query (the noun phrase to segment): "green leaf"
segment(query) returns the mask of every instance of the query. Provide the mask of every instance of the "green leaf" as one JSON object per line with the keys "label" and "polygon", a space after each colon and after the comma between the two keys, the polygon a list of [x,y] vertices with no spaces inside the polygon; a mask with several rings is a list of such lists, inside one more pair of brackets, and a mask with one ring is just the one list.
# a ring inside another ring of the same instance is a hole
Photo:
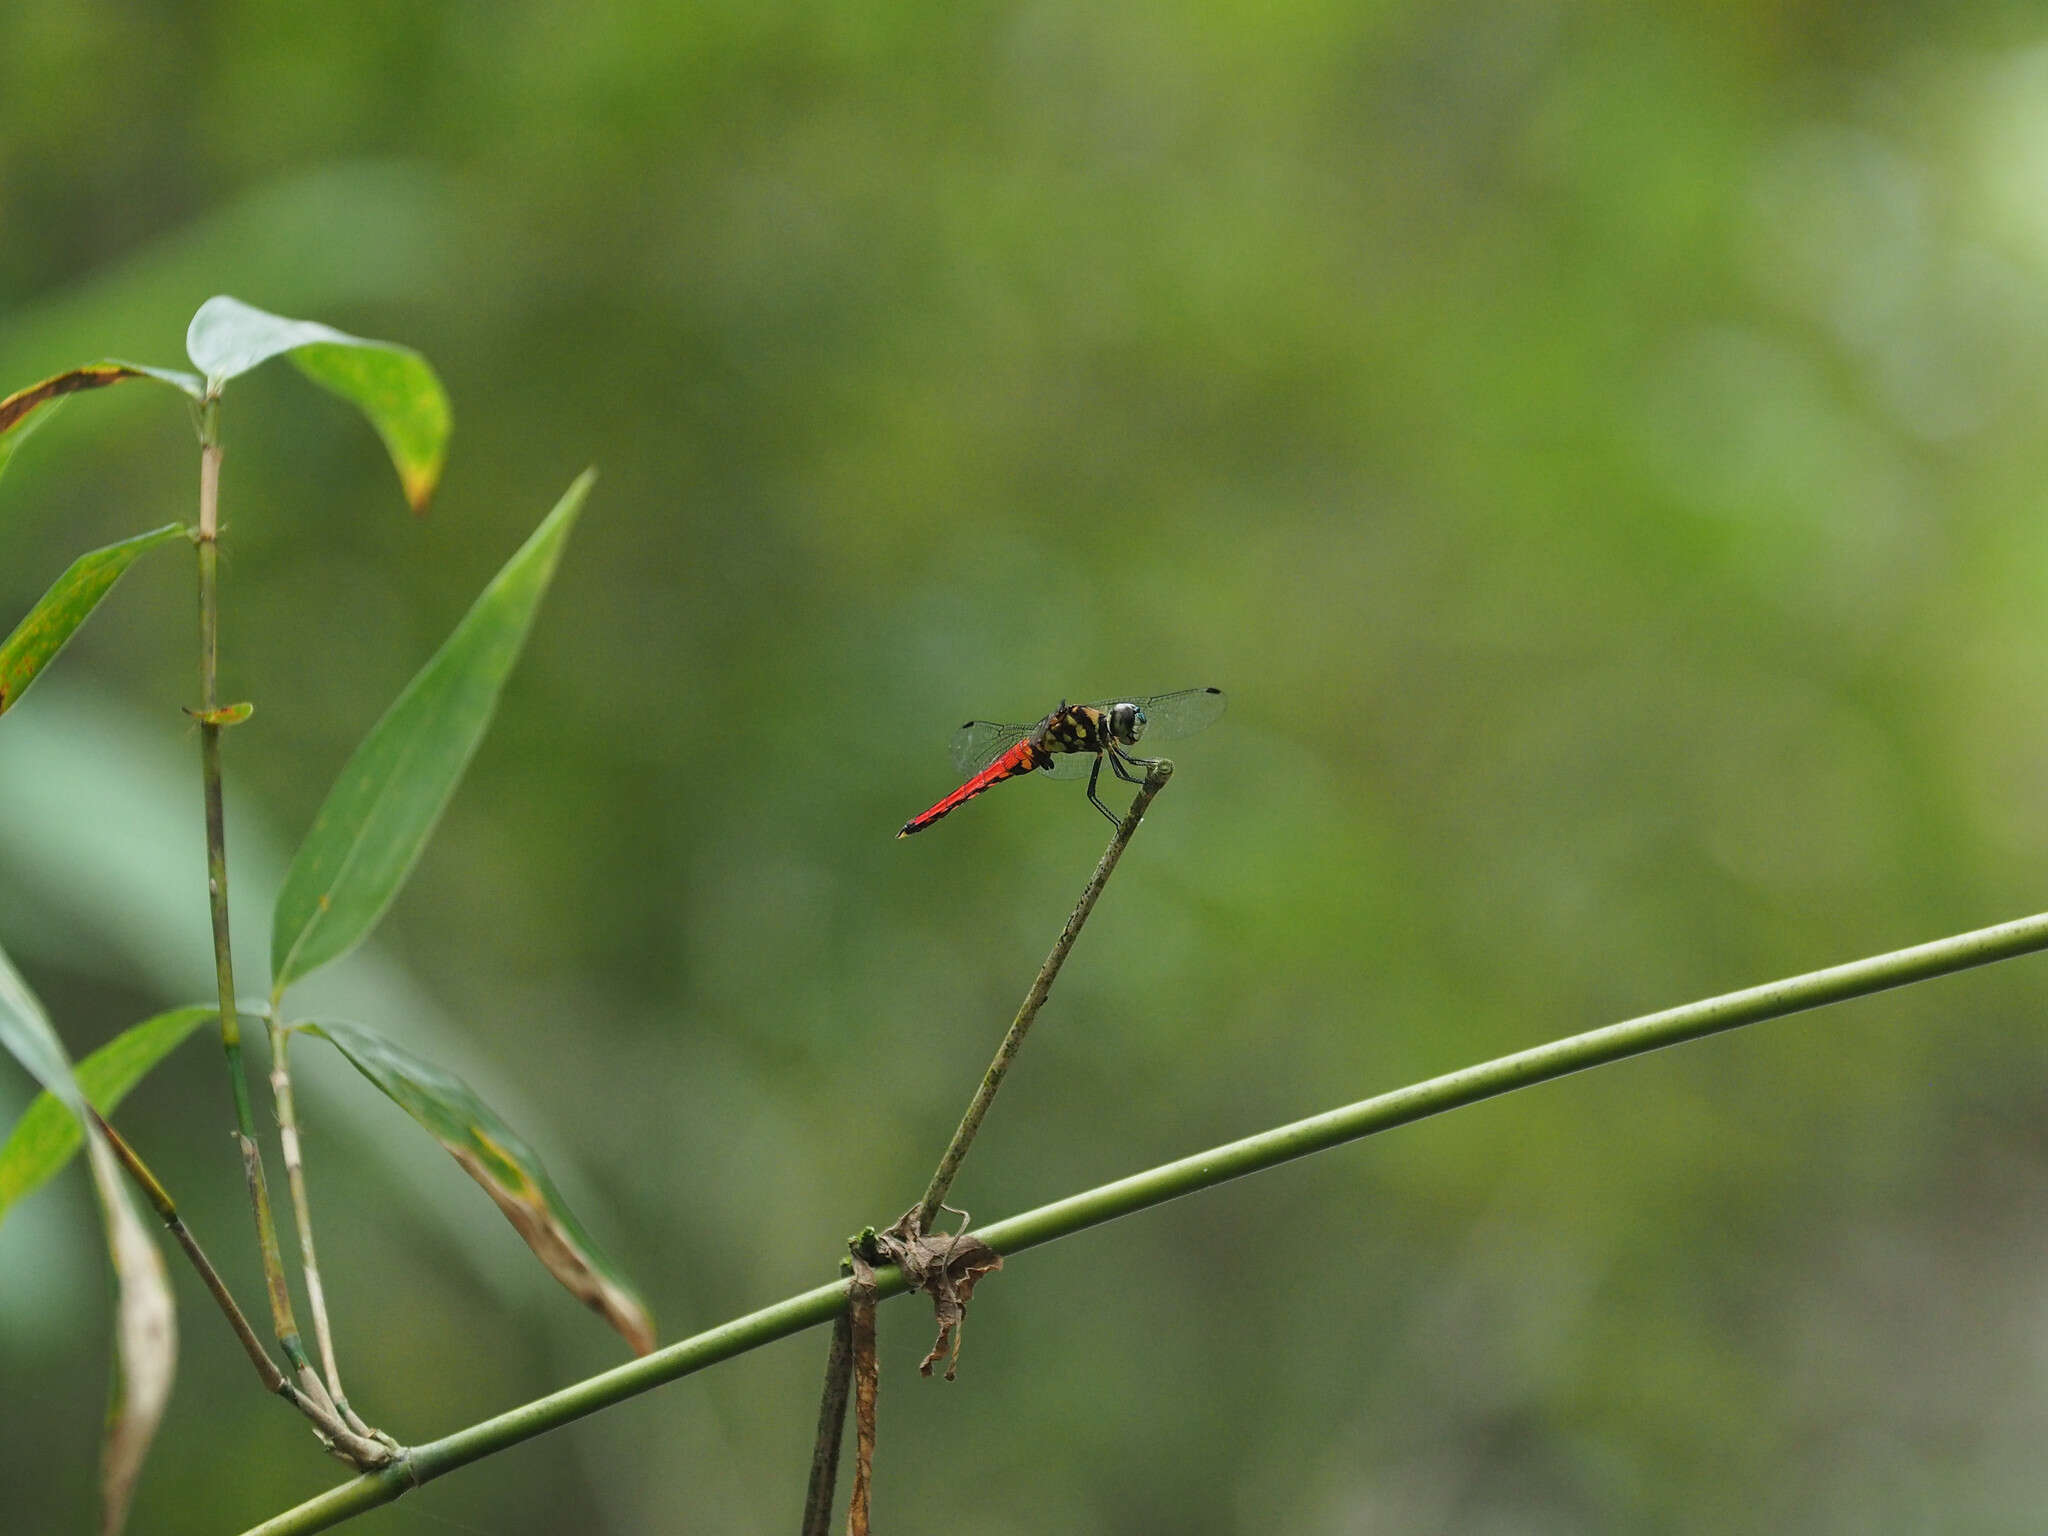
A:
{"label": "green leaf", "polygon": [[201,381],[184,374],[114,361],[108,361],[73,369],[20,390],[0,401],[0,473],[17,448],[37,428],[47,422],[70,394],[110,386],[129,378],[147,377],[171,384],[197,396]]}
{"label": "green leaf", "polygon": [[49,661],[54,658],[128,567],[146,550],[185,536],[184,526],[172,524],[84,554],[64,572],[0,647],[0,714],[15,704]]}
{"label": "green leaf", "polygon": [[188,327],[187,348],[192,361],[206,374],[206,392],[216,395],[228,381],[281,354],[289,354],[302,373],[363,411],[386,445],[410,505],[423,511],[431,498],[443,466],[452,419],[447,397],[433,369],[419,353],[392,343],[357,338],[320,323],[274,315],[227,296],[215,296],[200,307]]}
{"label": "green leaf", "polygon": [[272,945],[273,997],[300,977],[348,952],[367,935],[408,876],[483,735],[594,476],[586,470],[496,576],[434,657],[416,675],[344,766],[286,874],[275,908]]}
{"label": "green leaf", "polygon": [[0,1045],[4,1045],[40,1084],[82,1120],[85,1116],[85,1101],[74,1076],[70,1061],[41,1005],[4,952],[0,950]]}
{"label": "green leaf", "polygon": [[445,459],[452,423],[449,401],[429,364],[419,353],[392,345],[352,342],[313,343],[292,351],[291,360],[310,379],[361,409],[383,440],[408,501],[415,511],[424,511],[433,496]]}
{"label": "green leaf", "polygon": [[297,1026],[328,1040],[365,1076],[431,1134],[487,1192],[554,1276],[623,1336],[636,1353],[645,1354],[655,1346],[654,1324],[647,1308],[574,1217],[536,1153],[459,1078],[411,1054],[382,1035],[356,1024],[325,1021]]}
{"label": "green leaf", "polygon": [[[219,1017],[216,1006],[194,1005],[165,1012],[127,1029],[78,1064],[73,1075],[85,1097],[104,1115],[110,1115],[134,1085],[200,1026]],[[0,1221],[4,1221],[9,1208],[59,1172],[78,1149],[83,1136],[77,1117],[47,1091],[31,1102],[0,1149]]]}

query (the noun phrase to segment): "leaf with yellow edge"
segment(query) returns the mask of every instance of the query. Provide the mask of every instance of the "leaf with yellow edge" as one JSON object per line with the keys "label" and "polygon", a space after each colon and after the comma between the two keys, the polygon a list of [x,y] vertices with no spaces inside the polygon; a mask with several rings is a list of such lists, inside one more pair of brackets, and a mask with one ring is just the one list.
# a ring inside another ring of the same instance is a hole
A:
{"label": "leaf with yellow edge", "polygon": [[356,1024],[324,1020],[295,1026],[329,1041],[366,1077],[428,1131],[487,1192],[553,1275],[570,1291],[617,1330],[636,1353],[645,1354],[655,1346],[655,1329],[648,1309],[575,1218],[535,1152],[458,1077],[418,1057],[378,1033]]}
{"label": "leaf with yellow edge", "polygon": [[65,399],[75,393],[109,386],[130,378],[147,377],[170,384],[192,395],[200,394],[200,381],[187,374],[110,360],[75,368],[24,388],[0,400],[0,472],[27,436],[54,416]]}
{"label": "leaf with yellow edge", "polygon": [[432,499],[444,462],[453,422],[448,400],[430,365],[419,353],[393,345],[352,341],[315,343],[295,349],[289,357],[308,378],[362,410],[384,443],[410,507],[423,513]]}
{"label": "leaf with yellow edge", "polygon": [[186,707],[183,712],[200,724],[227,727],[244,723],[253,716],[254,705],[249,702],[239,702],[206,710],[196,710]]}

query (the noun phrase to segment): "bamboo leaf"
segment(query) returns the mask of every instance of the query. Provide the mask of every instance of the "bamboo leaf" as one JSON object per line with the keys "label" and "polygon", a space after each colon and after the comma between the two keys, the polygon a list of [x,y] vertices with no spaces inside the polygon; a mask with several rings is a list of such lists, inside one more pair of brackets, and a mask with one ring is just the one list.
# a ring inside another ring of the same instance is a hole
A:
{"label": "bamboo leaf", "polygon": [[4,642],[0,642],[0,714],[13,706],[133,562],[145,551],[186,535],[183,525],[172,524],[81,555],[55,582]]}
{"label": "bamboo leaf", "polygon": [[[122,1527],[134,1481],[162,1414],[175,1365],[175,1322],[167,1279],[161,1259],[134,1212],[113,1157],[96,1129],[92,1134],[92,1169],[106,1218],[109,1247],[117,1283],[114,1392],[110,1404],[102,1461],[103,1531],[110,1536]],[[0,951],[0,1041],[81,1121],[87,1117],[85,1102],[67,1057],[40,1003],[4,953]]]}
{"label": "bamboo leaf", "polygon": [[90,1144],[90,1162],[103,1213],[109,1252],[117,1283],[111,1391],[102,1440],[101,1475],[102,1536],[117,1536],[124,1526],[141,1467],[163,1417],[175,1375],[177,1340],[175,1308],[162,1256],[136,1212],[116,1160],[97,1131]]}
{"label": "bamboo leaf", "polygon": [[43,1087],[82,1120],[85,1115],[85,1102],[67,1055],[40,1003],[4,953],[0,950],[0,1045],[4,1045]]}
{"label": "bamboo leaf", "polygon": [[22,389],[0,401],[0,473],[13,454],[32,432],[52,418],[67,397],[78,392],[110,386],[129,378],[147,377],[171,384],[195,396],[200,392],[200,381],[190,375],[111,360],[73,369]]}
{"label": "bamboo leaf", "polygon": [[[210,1005],[195,1005],[167,1011],[129,1028],[76,1065],[74,1076],[86,1099],[104,1115],[110,1115],[134,1085],[199,1027],[219,1017],[217,1008]],[[0,1222],[14,1204],[56,1175],[77,1151],[83,1137],[77,1117],[46,1090],[31,1103],[0,1150]]]}
{"label": "bamboo leaf", "polygon": [[309,378],[357,407],[369,420],[384,443],[410,506],[423,512],[431,500],[444,464],[453,422],[449,402],[433,370],[418,352],[388,344],[332,341],[303,346],[291,352],[291,361]]}
{"label": "bamboo leaf", "polygon": [[641,1300],[576,1220],[536,1153],[458,1077],[415,1056],[382,1035],[361,1026],[332,1020],[298,1026],[329,1041],[366,1077],[430,1133],[487,1192],[554,1277],[623,1336],[637,1354],[646,1354],[656,1343],[652,1317]]}
{"label": "bamboo leaf", "polygon": [[172,386],[196,401],[204,398],[204,381],[196,375],[180,370],[162,368],[121,359],[107,359],[108,364],[124,369],[134,376],[149,378]]}
{"label": "bamboo leaf", "polygon": [[418,511],[429,503],[444,464],[452,417],[446,395],[431,365],[416,351],[391,343],[355,337],[320,323],[274,315],[227,296],[215,296],[200,307],[188,327],[187,353],[206,376],[206,391],[216,394],[228,381],[277,356],[288,354],[305,375],[358,408],[383,439],[409,503]]}
{"label": "bamboo leaf", "polygon": [[410,873],[485,731],[594,475],[586,470],[496,576],[434,657],[416,675],[347,762],[292,862],[276,902],[272,941],[273,996],[300,977],[348,952],[367,935]]}

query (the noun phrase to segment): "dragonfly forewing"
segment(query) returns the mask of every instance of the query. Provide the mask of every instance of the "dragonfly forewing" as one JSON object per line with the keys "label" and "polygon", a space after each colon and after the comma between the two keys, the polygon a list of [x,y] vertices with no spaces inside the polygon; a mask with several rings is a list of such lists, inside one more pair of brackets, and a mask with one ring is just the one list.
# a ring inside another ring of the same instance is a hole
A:
{"label": "dragonfly forewing", "polygon": [[1151,696],[1107,701],[1094,707],[1108,709],[1121,702],[1135,703],[1146,716],[1147,724],[1136,750],[1143,753],[1147,742],[1156,739],[1177,739],[1191,735],[1214,723],[1224,713],[1226,697],[1222,690],[1214,688],[1195,688]]}
{"label": "dragonfly forewing", "polygon": [[967,722],[955,733],[951,743],[953,765],[963,777],[970,777],[985,768],[1003,752],[1036,729],[1038,722],[1026,724],[1006,724],[980,720]]}

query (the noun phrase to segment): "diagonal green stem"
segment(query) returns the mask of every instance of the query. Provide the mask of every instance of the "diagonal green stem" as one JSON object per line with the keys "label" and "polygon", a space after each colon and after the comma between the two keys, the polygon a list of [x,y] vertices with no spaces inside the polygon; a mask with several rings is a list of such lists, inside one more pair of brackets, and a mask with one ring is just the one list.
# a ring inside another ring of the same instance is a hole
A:
{"label": "diagonal green stem", "polygon": [[[1521,1051],[1218,1147],[978,1229],[978,1235],[999,1253],[1010,1255],[1216,1185],[1388,1129],[1607,1063],[1747,1025],[2048,949],[2048,912],[1655,1013]],[[432,1442],[413,1448],[403,1461],[329,1490],[245,1533],[249,1536],[304,1536],[396,1499],[410,1487],[711,1365],[845,1314],[848,1280],[815,1288]],[[877,1270],[877,1292],[887,1298],[907,1288],[899,1269]]]}

